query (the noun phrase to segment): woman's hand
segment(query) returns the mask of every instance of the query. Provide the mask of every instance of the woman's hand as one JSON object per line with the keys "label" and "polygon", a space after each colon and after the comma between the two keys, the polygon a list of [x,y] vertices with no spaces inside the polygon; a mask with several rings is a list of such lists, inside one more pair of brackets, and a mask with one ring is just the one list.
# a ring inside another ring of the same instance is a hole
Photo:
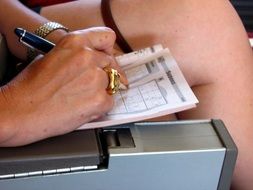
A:
{"label": "woman's hand", "polygon": [[[61,40],[53,50],[43,57],[39,57],[12,81],[1,89],[0,105],[1,107],[0,119],[1,123],[0,130],[0,146],[13,146],[22,145],[49,137],[66,133],[75,129],[84,123],[89,122],[102,116],[112,108],[113,104],[113,97],[107,94],[106,89],[108,82],[108,77],[103,68],[109,66],[120,70],[120,69],[111,55],[116,36],[112,30],[104,28],[95,28],[73,32],[68,34]],[[127,84],[127,80],[123,77],[123,83]]]}

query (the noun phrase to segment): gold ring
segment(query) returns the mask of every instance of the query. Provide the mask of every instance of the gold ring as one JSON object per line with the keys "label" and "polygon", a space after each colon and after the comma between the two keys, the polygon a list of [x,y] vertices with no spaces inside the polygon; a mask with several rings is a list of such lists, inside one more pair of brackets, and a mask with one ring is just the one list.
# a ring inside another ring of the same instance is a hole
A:
{"label": "gold ring", "polygon": [[107,73],[109,79],[109,83],[107,88],[106,89],[107,93],[111,95],[112,95],[119,91],[120,85],[120,75],[117,70],[107,67],[106,66],[103,70]]}

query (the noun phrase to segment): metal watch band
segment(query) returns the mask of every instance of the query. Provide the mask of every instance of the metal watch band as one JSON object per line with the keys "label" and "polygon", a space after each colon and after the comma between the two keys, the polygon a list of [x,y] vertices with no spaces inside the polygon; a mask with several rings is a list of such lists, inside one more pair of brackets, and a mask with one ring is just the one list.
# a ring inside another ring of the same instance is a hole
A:
{"label": "metal watch band", "polygon": [[44,24],[43,25],[36,29],[34,33],[39,36],[43,38],[44,38],[52,32],[59,29],[64,30],[67,32],[69,31],[69,29],[60,24],[56,22],[48,22]]}

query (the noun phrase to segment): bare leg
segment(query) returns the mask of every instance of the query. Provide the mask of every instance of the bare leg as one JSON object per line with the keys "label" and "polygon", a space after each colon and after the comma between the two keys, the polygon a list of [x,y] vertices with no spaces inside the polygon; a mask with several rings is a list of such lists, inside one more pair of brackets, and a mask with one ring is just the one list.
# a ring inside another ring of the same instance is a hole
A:
{"label": "bare leg", "polygon": [[[116,22],[124,35],[134,49],[142,48],[153,44],[162,43],[165,47],[169,47],[172,52],[189,83],[192,87],[200,102],[196,109],[177,114],[179,118],[184,119],[219,118],[223,120],[234,139],[239,149],[239,154],[233,183],[233,187],[237,189],[252,189],[253,183],[253,151],[251,151],[253,143],[253,85],[253,55],[248,43],[246,34],[240,21],[228,1],[216,0],[209,1],[197,0],[152,0],[148,1],[142,0],[112,0],[112,9]],[[59,5],[42,10],[42,14],[50,19],[58,21],[74,29],[83,28],[102,24],[99,8],[100,0],[95,0],[90,3],[84,0],[69,4],[67,11],[63,11],[65,5]]]}

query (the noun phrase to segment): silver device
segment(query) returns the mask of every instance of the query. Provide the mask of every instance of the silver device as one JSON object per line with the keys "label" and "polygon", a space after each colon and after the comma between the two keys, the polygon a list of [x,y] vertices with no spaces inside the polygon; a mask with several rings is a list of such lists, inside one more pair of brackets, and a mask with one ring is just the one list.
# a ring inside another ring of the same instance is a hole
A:
{"label": "silver device", "polygon": [[58,189],[65,190],[120,190],[183,190],[187,189],[192,190],[229,190],[237,155],[237,148],[221,120],[199,120],[197,121],[151,122],[134,123],[100,129],[85,130],[77,131],[64,135],[44,140],[27,146],[12,148],[0,148],[0,190],[14,190],[16,189],[32,190],[52,190]]}

